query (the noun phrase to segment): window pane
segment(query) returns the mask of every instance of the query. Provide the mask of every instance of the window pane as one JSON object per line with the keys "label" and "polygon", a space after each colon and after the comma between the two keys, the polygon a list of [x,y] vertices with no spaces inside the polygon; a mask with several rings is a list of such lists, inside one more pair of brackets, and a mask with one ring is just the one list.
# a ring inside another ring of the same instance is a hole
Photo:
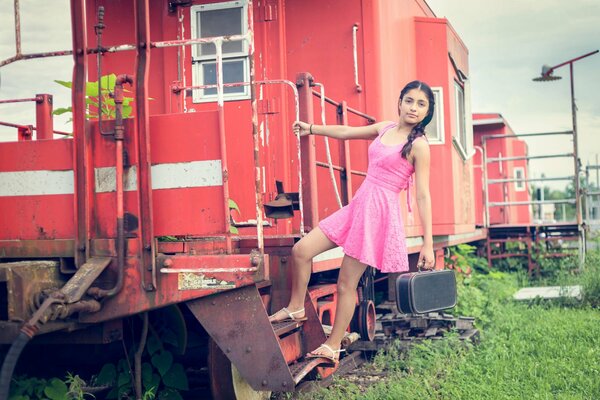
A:
{"label": "window pane", "polygon": [[[244,81],[244,64],[243,60],[235,60],[233,61],[227,61],[223,63],[223,83],[235,83]],[[202,69],[204,80],[203,84],[205,85],[216,84],[216,62],[207,62],[202,64]],[[240,86],[238,87],[228,87],[224,88],[224,94],[228,94],[245,93],[245,86]],[[217,88],[213,88],[211,89],[204,89],[204,95],[217,95]]]}
{"label": "window pane", "polygon": [[514,169],[514,179],[518,179],[515,183],[515,189],[518,190],[524,190],[525,188],[524,175],[524,169],[519,167]]}
{"label": "window pane", "polygon": [[[217,10],[208,10],[197,13],[197,24],[199,28],[198,37],[204,38],[220,36],[237,35],[242,34],[242,7],[236,8],[229,8]],[[243,51],[242,41],[234,42],[222,43],[223,54]],[[201,44],[200,54],[205,55],[216,55],[215,44]]]}
{"label": "window pane", "polygon": [[426,135],[429,139],[433,139],[438,140],[439,138],[439,130],[437,120],[437,115],[434,114],[433,118],[426,128]]}
{"label": "window pane", "polygon": [[456,134],[462,147],[464,151],[467,151],[467,142],[465,124],[465,114],[464,95],[462,87],[455,83],[456,97],[456,103],[457,111],[456,115],[457,121],[457,130]]}
{"label": "window pane", "polygon": [[439,119],[441,103],[440,98],[440,91],[433,89],[434,96],[435,100],[435,108],[433,118],[429,124],[426,128],[426,134],[429,140],[441,141],[443,139],[441,133],[441,129],[439,125],[442,121],[438,121]]}

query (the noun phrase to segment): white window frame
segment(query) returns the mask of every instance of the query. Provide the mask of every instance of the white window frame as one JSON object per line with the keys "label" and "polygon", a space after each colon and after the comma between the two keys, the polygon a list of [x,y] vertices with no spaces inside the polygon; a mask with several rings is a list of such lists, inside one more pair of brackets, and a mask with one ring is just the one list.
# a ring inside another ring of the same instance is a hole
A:
{"label": "white window frame", "polygon": [[[428,142],[433,145],[436,144],[444,144],[445,142],[444,110],[444,100],[443,87],[431,87],[434,94],[435,102],[435,107],[433,119],[435,120],[437,129],[437,136],[431,136],[427,135]],[[432,125],[428,125],[424,130],[428,133],[428,128]]]}
{"label": "white window frame", "polygon": [[[514,179],[518,179],[520,180],[514,182],[514,187],[516,192],[521,192],[526,190],[525,173],[525,168],[523,167],[514,167],[513,169],[513,173]],[[521,173],[521,177],[517,176],[519,171]]]}
{"label": "white window frame", "polygon": [[[475,153],[473,145],[473,131],[470,96],[470,87],[469,80],[465,79],[462,85],[455,81],[454,82],[453,90],[455,102],[455,118],[452,139],[454,146],[465,162],[472,157]],[[460,114],[460,93],[462,93],[462,101],[463,115]],[[462,131],[460,128],[460,121],[462,121]]]}
{"label": "white window frame", "polygon": [[[205,4],[192,6],[190,11],[191,19],[191,33],[192,39],[199,39],[198,13],[205,11],[210,11],[231,8],[242,8],[241,35],[248,33],[248,8],[246,0],[236,0],[233,1]],[[192,48],[192,81],[194,86],[199,86],[204,85],[204,76],[202,66],[207,63],[211,62],[216,63],[216,55],[203,55],[199,54],[200,45],[194,45]],[[242,40],[242,51],[233,53],[223,53],[222,59],[223,65],[228,62],[241,60],[243,65],[244,82],[250,82],[249,49],[249,45],[246,40]],[[205,89],[193,90],[192,102],[196,103],[217,102],[217,94],[205,94]],[[223,93],[223,101],[246,100],[250,98],[250,89],[248,85],[242,86],[244,92],[234,93]]]}

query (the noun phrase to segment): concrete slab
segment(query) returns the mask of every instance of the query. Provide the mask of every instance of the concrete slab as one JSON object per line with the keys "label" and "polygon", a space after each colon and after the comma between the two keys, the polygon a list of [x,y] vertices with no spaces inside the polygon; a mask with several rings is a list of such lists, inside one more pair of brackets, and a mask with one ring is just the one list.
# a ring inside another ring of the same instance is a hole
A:
{"label": "concrete slab", "polygon": [[521,289],[512,296],[516,300],[528,300],[538,298],[547,299],[566,298],[564,297],[574,298],[578,300],[582,300],[582,291],[580,285],[576,285],[574,286],[562,286],[540,287],[530,287]]}

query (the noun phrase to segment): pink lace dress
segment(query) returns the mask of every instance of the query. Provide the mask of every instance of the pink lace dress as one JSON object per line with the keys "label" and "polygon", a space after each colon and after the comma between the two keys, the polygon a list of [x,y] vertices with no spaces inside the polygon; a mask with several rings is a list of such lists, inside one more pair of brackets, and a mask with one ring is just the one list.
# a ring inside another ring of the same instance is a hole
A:
{"label": "pink lace dress", "polygon": [[413,165],[401,156],[401,150],[404,143],[394,146],[386,146],[380,140],[384,133],[397,124],[393,123],[383,128],[369,147],[368,154],[369,159],[367,176],[349,204],[321,221],[319,226],[328,238],[342,248],[345,254],[386,273],[407,271],[409,268],[405,234],[399,202],[399,193],[403,190],[408,190],[412,181]]}

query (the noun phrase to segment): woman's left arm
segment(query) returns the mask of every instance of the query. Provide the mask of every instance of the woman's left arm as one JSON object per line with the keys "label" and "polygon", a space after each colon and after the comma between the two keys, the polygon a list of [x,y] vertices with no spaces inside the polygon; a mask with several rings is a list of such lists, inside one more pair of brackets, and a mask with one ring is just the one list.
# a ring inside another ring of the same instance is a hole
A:
{"label": "woman's left arm", "polygon": [[412,148],[413,162],[415,168],[416,186],[416,197],[421,221],[423,229],[423,245],[419,256],[418,265],[427,269],[433,269],[435,262],[433,249],[432,226],[432,222],[431,199],[429,187],[430,167],[430,149],[427,140],[416,140],[413,144]]}

